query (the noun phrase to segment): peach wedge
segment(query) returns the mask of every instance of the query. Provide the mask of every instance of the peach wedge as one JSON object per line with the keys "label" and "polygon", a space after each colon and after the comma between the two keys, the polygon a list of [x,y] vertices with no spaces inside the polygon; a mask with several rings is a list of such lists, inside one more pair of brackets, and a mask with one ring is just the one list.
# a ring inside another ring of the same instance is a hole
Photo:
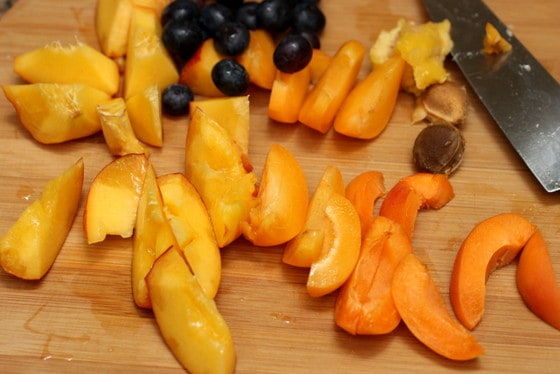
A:
{"label": "peach wedge", "polygon": [[59,176],[47,183],[42,192],[41,197],[26,208],[12,227],[0,239],[0,263],[6,272],[23,279],[32,280],[41,279],[50,269],[62,247],[73,224],[80,203],[84,176],[84,162],[80,158],[76,163]]}

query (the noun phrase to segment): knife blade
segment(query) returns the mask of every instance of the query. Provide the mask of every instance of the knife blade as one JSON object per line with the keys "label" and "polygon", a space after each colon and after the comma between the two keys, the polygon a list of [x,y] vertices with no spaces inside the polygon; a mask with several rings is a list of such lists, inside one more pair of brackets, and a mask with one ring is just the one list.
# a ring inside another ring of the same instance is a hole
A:
{"label": "knife blade", "polygon": [[[452,52],[453,61],[457,64],[468,82],[506,137],[530,170],[547,192],[555,192],[560,190],[560,85],[490,9],[480,0],[423,0],[426,9],[432,21],[437,22],[447,19],[451,22],[451,35],[454,45]],[[486,22],[490,22],[512,46],[512,51],[495,57],[482,53]]]}

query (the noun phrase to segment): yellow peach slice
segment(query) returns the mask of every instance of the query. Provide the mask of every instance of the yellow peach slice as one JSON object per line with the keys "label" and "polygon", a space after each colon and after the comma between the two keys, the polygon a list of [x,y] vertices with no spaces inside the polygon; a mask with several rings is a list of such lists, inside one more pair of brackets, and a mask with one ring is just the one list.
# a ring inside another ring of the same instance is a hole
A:
{"label": "yellow peach slice", "polygon": [[248,47],[242,54],[237,57],[237,61],[244,66],[248,73],[250,82],[259,87],[267,90],[271,89],[275,78],[277,69],[273,61],[273,56],[276,44],[274,40],[270,34],[264,30],[250,30],[250,41]]}
{"label": "yellow peach slice", "polygon": [[100,46],[102,52],[112,58],[124,56],[126,54],[130,21],[133,5],[130,0],[99,0],[96,5],[95,22],[95,29]]}
{"label": "yellow peach slice", "polygon": [[43,144],[54,144],[85,137],[101,131],[101,123],[96,109],[97,105],[107,102],[111,99],[107,93],[89,86],[77,84],[36,83],[38,84],[13,85],[3,86],[4,94],[14,107],[21,123],[29,132],[34,139]]}
{"label": "yellow peach slice", "polygon": [[103,241],[107,235],[119,235],[125,238],[132,236],[136,219],[138,204],[148,165],[148,161],[144,154],[131,154],[113,160],[100,171],[93,180],[87,196],[83,222],[86,239],[89,244]]}
{"label": "yellow peach slice", "polygon": [[171,226],[179,247],[206,294],[212,298],[217,294],[221,277],[221,255],[215,237],[212,225],[207,211],[200,196],[194,187],[183,174],[175,173],[158,177],[157,181],[162,195],[165,215]]}
{"label": "yellow peach slice", "polygon": [[290,240],[298,234],[302,228],[306,217],[309,200],[306,178],[300,165],[291,152],[278,144],[272,144],[266,159],[262,177],[257,196],[257,204],[250,209],[248,222],[242,222],[243,235],[256,246],[272,246],[282,244]]}
{"label": "yellow peach slice", "polygon": [[190,87],[194,94],[209,97],[221,97],[225,95],[217,88],[212,79],[211,74],[213,66],[226,57],[219,54],[215,49],[213,39],[210,38],[205,40],[191,58],[186,62],[181,71],[179,81],[184,84]]}
{"label": "yellow peach slice", "polygon": [[16,222],[0,239],[0,263],[6,272],[23,279],[34,280],[41,279],[50,269],[61,249],[74,222],[81,198],[84,174],[84,162],[80,158],[76,163],[59,176],[47,183],[43,190],[40,198],[36,200],[24,210]]}
{"label": "yellow peach slice", "polygon": [[126,100],[126,106],[131,125],[138,139],[147,144],[157,147],[163,146],[163,132],[162,117],[161,96],[157,84],[152,84],[142,91]]}

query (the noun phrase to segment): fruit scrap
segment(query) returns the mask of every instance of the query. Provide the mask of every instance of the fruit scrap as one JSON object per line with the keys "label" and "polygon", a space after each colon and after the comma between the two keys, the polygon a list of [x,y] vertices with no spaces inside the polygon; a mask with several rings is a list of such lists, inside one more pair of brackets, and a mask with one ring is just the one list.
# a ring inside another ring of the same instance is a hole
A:
{"label": "fruit scrap", "polygon": [[450,294],[451,304],[458,319],[468,329],[474,329],[480,321],[484,313],[485,293],[485,284],[490,274],[495,270],[510,263],[517,255],[536,231],[536,227],[522,216],[515,213],[503,213],[484,220],[476,225],[465,239],[456,255],[450,283]]}
{"label": "fruit scrap", "polygon": [[485,35],[483,41],[483,53],[489,55],[499,55],[507,53],[511,51],[512,47],[510,43],[505,39],[491,23],[485,23]]}
{"label": "fruit scrap", "polygon": [[371,139],[377,137],[385,128],[389,122],[396,104],[402,78],[405,62],[399,55],[395,55],[382,64],[377,66],[361,81],[353,88],[343,102],[334,120],[334,130],[344,135],[361,139]]}
{"label": "fruit scrap", "polygon": [[365,52],[365,47],[359,42],[355,40],[349,40],[342,45],[332,58],[331,61],[317,83],[313,87],[306,97],[299,112],[299,121],[305,125],[322,133],[326,133],[332,125],[336,114],[343,101],[354,85],[362,64],[363,59]]}
{"label": "fruit scrap", "polygon": [[435,352],[451,360],[471,360],[481,355],[485,352],[474,336],[451,316],[447,309],[444,301],[426,267],[417,258],[414,254],[410,253],[404,257],[395,270],[392,282],[392,293],[395,305],[404,322],[415,337]]}
{"label": "fruit scrap", "polygon": [[5,271],[19,278],[30,280],[42,279],[52,266],[62,247],[73,224],[80,203],[84,176],[84,161],[80,159],[57,177],[49,181],[43,189],[40,198],[28,205],[10,229],[0,237],[0,264]]}
{"label": "fruit scrap", "polygon": [[346,187],[345,191],[345,195],[352,203],[355,207],[360,218],[362,231],[363,236],[369,228],[374,219],[374,205],[378,198],[379,198],[385,194],[384,178],[382,173],[375,171],[367,171],[358,175],[351,180]]}
{"label": "fruit scrap", "polygon": [[525,303],[534,314],[550,325],[560,330],[560,288],[557,282],[551,258],[545,241],[540,230],[537,230],[527,242],[520,255],[517,267],[517,287]]}
{"label": "fruit scrap", "polygon": [[453,188],[446,175],[442,174],[419,173],[415,173],[398,181],[396,185],[387,193],[380,209],[379,215],[387,217],[400,224],[409,237],[412,237],[418,210],[427,208],[432,209],[440,209],[450,201],[454,196]]}
{"label": "fruit scrap", "polygon": [[352,274],[340,290],[335,307],[335,321],[337,325],[352,334],[372,335],[389,333],[397,327],[401,319],[395,305],[391,291],[394,271],[401,261],[407,254],[412,253],[412,247],[410,239],[398,224],[387,218],[378,215],[372,222],[363,239],[359,258]]}

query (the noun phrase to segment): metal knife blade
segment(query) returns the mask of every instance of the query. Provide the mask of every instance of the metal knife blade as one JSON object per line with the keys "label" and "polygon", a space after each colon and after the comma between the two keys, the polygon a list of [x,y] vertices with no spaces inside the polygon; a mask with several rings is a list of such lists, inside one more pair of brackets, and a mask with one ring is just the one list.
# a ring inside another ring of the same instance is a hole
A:
{"label": "metal knife blade", "polygon": [[[452,54],[454,60],[479,98],[514,148],[546,191],[553,192],[560,190],[560,85],[485,4],[480,0],[422,0],[432,21],[447,19],[451,22],[451,36],[454,43]],[[490,22],[513,47],[509,53],[498,56],[489,56],[482,53],[486,22]]]}

